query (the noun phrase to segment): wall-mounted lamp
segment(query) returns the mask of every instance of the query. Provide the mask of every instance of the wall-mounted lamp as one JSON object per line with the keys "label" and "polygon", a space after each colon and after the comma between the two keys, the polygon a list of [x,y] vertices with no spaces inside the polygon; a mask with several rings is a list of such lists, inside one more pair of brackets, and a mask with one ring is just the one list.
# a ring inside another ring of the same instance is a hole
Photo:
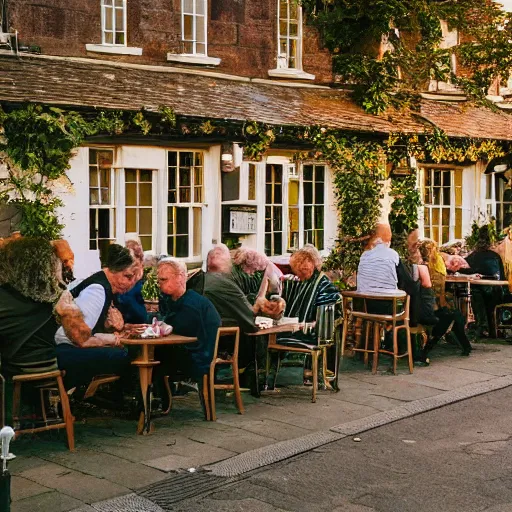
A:
{"label": "wall-mounted lamp", "polygon": [[234,169],[234,157],[233,144],[229,142],[222,144],[221,153],[221,172],[232,172]]}

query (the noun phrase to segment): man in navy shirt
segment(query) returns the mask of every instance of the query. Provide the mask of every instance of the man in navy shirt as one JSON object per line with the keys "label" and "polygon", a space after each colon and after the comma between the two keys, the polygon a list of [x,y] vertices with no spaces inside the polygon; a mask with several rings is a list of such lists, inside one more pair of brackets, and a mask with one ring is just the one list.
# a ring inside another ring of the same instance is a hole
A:
{"label": "man in navy shirt", "polygon": [[184,345],[157,347],[160,349],[157,359],[162,361],[162,368],[158,368],[158,373],[171,376],[171,381],[178,371],[197,381],[209,371],[215,345],[217,331],[221,324],[220,317],[210,300],[191,290],[186,291],[186,283],[187,275],[186,266],[180,261],[174,258],[165,258],[158,263],[158,282],[163,295],[160,300],[159,308],[163,321],[173,327],[173,333],[197,338],[197,342]]}

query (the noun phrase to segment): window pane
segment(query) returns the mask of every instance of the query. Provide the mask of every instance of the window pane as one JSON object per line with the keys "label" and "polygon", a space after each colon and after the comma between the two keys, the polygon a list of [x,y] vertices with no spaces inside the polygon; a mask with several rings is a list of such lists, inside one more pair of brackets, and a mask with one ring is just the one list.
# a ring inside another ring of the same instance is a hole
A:
{"label": "window pane", "polygon": [[109,7],[105,7],[104,11],[105,15],[105,30],[113,30],[113,9]]}
{"label": "window pane", "polygon": [[455,238],[459,239],[462,238],[462,209],[458,208],[456,208],[455,213]]}
{"label": "window pane", "polygon": [[136,209],[134,208],[128,208],[130,209],[126,209],[126,231],[129,232],[137,232]]}
{"label": "window pane", "polygon": [[188,234],[189,230],[188,228],[189,224],[189,212],[188,208],[176,208],[176,234]]}
{"label": "window pane", "polygon": [[137,185],[134,183],[126,183],[125,187],[126,205],[129,206],[136,206],[137,204]]}
{"label": "window pane", "polygon": [[[196,19],[196,38],[195,38],[198,43],[204,43],[205,41],[205,18],[202,16],[197,16]],[[198,49],[198,53],[200,53],[199,51]]]}
{"label": "window pane", "polygon": [[206,45],[203,43],[197,43],[196,45],[196,49],[195,53],[199,55],[206,55]]}
{"label": "window pane", "polygon": [[196,0],[196,13],[199,14],[205,14],[205,5],[206,1],[204,0]]}
{"label": "window pane", "polygon": [[137,171],[134,169],[126,169],[125,172],[125,181],[128,182],[136,182],[137,180]]}
{"label": "window pane", "polygon": [[152,204],[152,184],[150,183],[141,183],[139,186],[139,205],[142,206],[151,206]]}
{"label": "window pane", "polygon": [[280,233],[275,233],[274,236],[274,254],[281,254],[283,253],[282,246],[282,234]]}
{"label": "window pane", "polygon": [[451,191],[450,187],[444,187],[443,190],[443,205],[450,205],[451,203]]}
{"label": "window pane", "polygon": [[104,37],[106,45],[107,44],[114,44],[114,34],[111,32],[105,32]]}
{"label": "window pane", "polygon": [[441,204],[441,190],[439,187],[435,187],[434,189],[433,187],[433,200],[432,204],[438,205]]}
{"label": "window pane", "polygon": [[280,207],[274,207],[273,210],[273,217],[272,222],[274,231],[281,231],[282,229],[282,208]]}
{"label": "window pane", "polygon": [[140,236],[141,244],[144,251],[147,251],[152,250],[152,237],[150,236]]}
{"label": "window pane", "polygon": [[185,13],[192,14],[194,11],[194,0],[183,0],[182,3],[182,12]]}
{"label": "window pane", "polygon": [[310,206],[306,206],[304,209],[304,227],[307,231],[313,228],[313,217],[312,219],[313,213],[313,208]]}
{"label": "window pane", "polygon": [[193,16],[185,15],[184,18],[184,32],[183,37],[185,41],[192,41],[196,38],[194,38],[193,27]]}
{"label": "window pane", "polygon": [[89,201],[91,205],[96,205],[100,204],[99,195],[99,190],[97,189],[90,189],[89,200]]}
{"label": "window pane", "polygon": [[312,204],[313,202],[313,183],[311,182],[304,182],[303,186],[304,194],[304,204]]}
{"label": "window pane", "polygon": [[168,166],[171,167],[176,167],[177,165],[177,161],[178,153],[175,151],[169,151],[168,154]]}
{"label": "window pane", "polygon": [[324,182],[325,168],[324,166],[315,166],[315,181],[320,182]]}
{"label": "window pane", "polygon": [[148,170],[140,170],[140,181],[143,182],[152,182],[153,172],[154,171]]}
{"label": "window pane", "polygon": [[290,23],[289,26],[289,34],[290,36],[297,37],[298,35],[298,24],[294,23]]}
{"label": "window pane", "polygon": [[315,187],[315,204],[323,204],[324,202],[324,184],[322,183],[318,183]]}
{"label": "window pane", "polygon": [[98,238],[111,238],[112,235],[110,227],[110,213],[111,213],[109,209],[98,209]]}
{"label": "window pane", "polygon": [[188,257],[188,235],[186,236],[177,236],[176,239],[176,251],[175,256],[178,257]]}
{"label": "window pane", "polygon": [[432,224],[435,225],[439,225],[439,209],[437,208],[433,209],[432,210]]}
{"label": "window pane", "polygon": [[202,227],[202,212],[201,208],[194,208],[193,211],[193,255],[197,256],[201,254]]}
{"label": "window pane", "polygon": [[312,181],[313,179],[313,166],[311,165],[304,165],[303,168],[303,179],[308,181]]}
{"label": "window pane", "polygon": [[282,185],[280,184],[275,184],[274,187],[274,203],[277,204],[281,204],[282,202]]}
{"label": "window pane", "polygon": [[120,45],[124,45],[125,43],[124,32],[116,32],[115,43],[115,44]]}
{"label": "window pane", "polygon": [[322,250],[324,249],[324,231],[322,230],[317,230],[314,244],[317,248],[317,249]]}
{"label": "window pane", "polygon": [[110,204],[110,189],[104,187],[100,189],[100,197],[101,203],[102,205],[106,205]]}
{"label": "window pane", "polygon": [[249,164],[248,186],[248,199],[251,200],[255,200],[256,198],[256,183],[255,185],[256,177],[256,166],[253,164]]}
{"label": "window pane", "polygon": [[450,210],[447,208],[443,208],[442,215],[442,222],[443,226],[449,226],[450,224]]}
{"label": "window pane", "polygon": [[123,9],[116,9],[115,19],[116,27],[116,31],[120,32],[124,31],[124,13]]}
{"label": "window pane", "polygon": [[95,167],[91,167],[89,171],[89,186],[92,187],[98,187],[99,185],[98,177],[98,173]]}
{"label": "window pane", "polygon": [[299,199],[299,181],[295,180],[291,180],[289,183],[289,195],[288,199],[289,201],[289,205],[298,205]]}
{"label": "window pane", "polygon": [[139,227],[138,232],[141,234],[152,234],[152,210],[148,208],[143,208],[139,210]]}
{"label": "window pane", "polygon": [[324,207],[320,207],[316,206],[314,212],[314,225],[315,229],[323,229],[324,227]]}

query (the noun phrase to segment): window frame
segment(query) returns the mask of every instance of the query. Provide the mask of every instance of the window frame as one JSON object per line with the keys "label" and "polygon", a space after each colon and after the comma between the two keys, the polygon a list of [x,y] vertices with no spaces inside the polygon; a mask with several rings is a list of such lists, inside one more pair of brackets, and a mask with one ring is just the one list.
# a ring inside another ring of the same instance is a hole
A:
{"label": "window frame", "polygon": [[[101,252],[100,247],[100,240],[108,240],[112,243],[116,242],[117,238],[119,208],[117,204],[119,200],[119,194],[114,163],[115,161],[115,150],[111,147],[94,147],[88,147],[87,161],[88,169],[87,181],[88,195],[88,213],[89,225],[88,250],[98,251]],[[90,151],[104,152],[108,151],[112,153],[112,163],[110,169],[110,200],[108,204],[101,204],[101,177],[100,168],[98,163],[94,164],[90,163],[91,156]],[[108,238],[98,237],[99,225],[99,210],[109,210],[109,225],[110,235]],[[99,192],[98,196],[99,204],[92,204],[90,199],[91,185],[90,173],[92,164],[97,166],[98,180],[98,185],[95,187]],[[96,211],[95,228],[96,237],[91,239],[91,212],[93,209]],[[91,248],[91,242],[94,240],[96,248]]]}
{"label": "window frame", "polygon": [[[458,239],[462,238],[463,220],[463,199],[462,195],[463,191],[463,169],[455,166],[451,167],[423,167],[421,188],[423,201],[423,235],[428,238],[435,240],[440,246],[454,239]],[[435,185],[434,174],[437,172],[443,173],[450,172],[450,185],[449,183],[450,195],[449,204],[442,204],[444,197],[444,193],[443,188],[448,187],[443,182],[444,173],[440,177],[440,185]],[[448,237],[446,241],[443,241],[443,225],[442,215],[444,209],[449,210],[448,229]],[[426,184],[427,172],[430,176],[430,202],[427,202],[426,192]],[[439,195],[439,204],[433,203],[434,195],[434,188],[440,188]],[[433,222],[433,210],[439,210],[439,218],[436,226]],[[457,205],[457,188],[460,188],[460,205]],[[438,238],[434,237],[434,228],[438,230]],[[460,184],[457,184],[456,179],[458,173],[460,177]],[[425,215],[429,212],[428,219]],[[457,221],[459,221],[459,227],[457,227]],[[457,216],[457,209],[459,213]]]}
{"label": "window frame", "polygon": [[[110,47],[119,48],[127,47],[127,0],[120,0],[123,5],[119,7],[115,5],[117,0],[110,0],[113,5],[107,5],[104,3],[108,0],[101,0],[101,38],[102,40],[101,45]],[[123,12],[123,31],[116,31],[116,10],[122,10]],[[110,7],[112,10],[112,29],[107,31],[106,27],[107,16],[106,12]],[[122,32],[124,43],[116,43],[116,33]],[[112,43],[106,42],[106,33],[112,33]]]}
{"label": "window frame", "polygon": [[[185,4],[187,0],[181,0],[181,36],[180,40],[182,45],[182,55],[186,56],[203,57],[208,57],[208,42],[207,38],[208,34],[208,0],[192,0],[193,9],[193,13],[185,13]],[[192,16],[192,21],[193,25],[192,34],[193,39],[189,41],[185,41],[185,18],[187,15]],[[204,42],[198,41],[197,32],[197,17],[204,17]],[[197,14],[197,5],[200,1],[203,5],[203,14]],[[197,53],[197,44],[204,44],[204,53]],[[186,43],[192,43],[192,52],[186,51]]]}
{"label": "window frame", "polygon": [[[178,149],[166,149],[166,164],[164,178],[164,190],[165,198],[163,203],[165,222],[165,227],[162,235],[164,251],[172,257],[175,255],[168,250],[169,238],[174,237],[174,250],[176,250],[176,237],[180,235],[176,232],[170,236],[169,231],[169,212],[171,207],[174,217],[178,208],[187,209],[188,213],[188,252],[186,256],[176,256],[174,257],[190,261],[195,261],[201,258],[202,254],[202,245],[204,230],[204,220],[206,203],[205,176],[205,165],[206,153],[203,149],[189,148],[182,148]],[[195,191],[198,186],[196,184],[195,165],[190,166],[190,184],[189,186],[191,201],[181,201],[180,194],[180,171],[179,158],[181,153],[194,153],[194,163],[196,153],[201,154],[201,202],[196,201]],[[177,153],[176,162],[176,182],[175,184],[176,202],[169,202],[169,169],[173,167],[169,165],[169,153]],[[194,212],[200,210],[200,218],[201,232],[199,241],[197,254],[194,254],[195,231],[194,216]],[[174,227],[177,227],[176,216],[173,220]]]}
{"label": "window frame", "polygon": [[[286,70],[295,71],[299,72],[303,70],[302,62],[303,44],[303,25],[302,6],[297,3],[296,5],[297,11],[297,36],[290,36],[290,2],[295,2],[292,0],[277,0],[277,62],[276,69],[281,71]],[[295,67],[290,67],[290,41],[296,40]],[[281,18],[281,1],[286,1],[287,5],[287,18]],[[286,20],[287,34],[284,36],[281,35],[281,20]],[[287,51],[285,57],[281,52],[281,38],[285,39]],[[285,65],[283,65],[283,60],[284,59]]]}

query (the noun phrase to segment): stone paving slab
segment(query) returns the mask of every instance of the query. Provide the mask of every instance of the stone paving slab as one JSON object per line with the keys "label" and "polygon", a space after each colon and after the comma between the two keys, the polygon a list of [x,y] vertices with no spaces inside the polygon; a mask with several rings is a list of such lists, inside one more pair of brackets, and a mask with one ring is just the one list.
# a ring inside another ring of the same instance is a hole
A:
{"label": "stone paving slab", "polygon": [[[426,408],[442,406],[446,390],[463,400],[470,387],[473,394],[480,385],[484,390],[506,385],[512,374],[512,345],[479,345],[469,358],[454,356],[454,348],[442,346],[435,349],[432,366],[425,368],[416,368],[412,376],[402,364],[398,377],[387,373],[385,361],[380,367],[382,371],[374,376],[357,360],[344,361],[339,393],[320,391],[316,405],[310,402],[311,388],[295,387],[284,379],[281,393],[267,394],[257,401],[244,392],[245,415],[236,414],[231,397],[218,399],[218,422],[206,424],[202,419],[197,394],[175,401],[171,415],[155,419],[156,432],[148,436],[136,436],[134,421],[110,416],[92,417],[75,424],[77,452],[67,452],[64,432],[49,432],[31,436],[23,436],[11,446],[18,458],[10,463],[10,472],[18,478],[13,486],[14,512],[34,511],[47,512],[63,512],[74,509],[81,512],[120,510],[123,500],[109,498],[129,494],[131,490],[169,477],[169,473],[204,466],[223,468],[230,475],[234,467],[243,470],[312,449],[357,431],[362,426],[412,415]],[[300,384],[300,369],[293,369],[296,373],[295,383]],[[245,504],[249,507],[257,506],[258,501]],[[132,493],[131,505],[137,501]],[[132,475],[141,474],[140,480]]]}
{"label": "stone paving slab", "polygon": [[11,512],[66,512],[84,505],[82,502],[74,498],[56,491],[54,491],[34,496],[18,501],[13,502],[11,506]]}
{"label": "stone paving slab", "polygon": [[90,503],[129,493],[130,491],[127,487],[121,486],[103,478],[99,478],[76,471],[70,470],[60,465],[50,463],[45,464],[45,465],[23,471],[20,476],[46,487],[54,489],[61,493],[86,503]]}

